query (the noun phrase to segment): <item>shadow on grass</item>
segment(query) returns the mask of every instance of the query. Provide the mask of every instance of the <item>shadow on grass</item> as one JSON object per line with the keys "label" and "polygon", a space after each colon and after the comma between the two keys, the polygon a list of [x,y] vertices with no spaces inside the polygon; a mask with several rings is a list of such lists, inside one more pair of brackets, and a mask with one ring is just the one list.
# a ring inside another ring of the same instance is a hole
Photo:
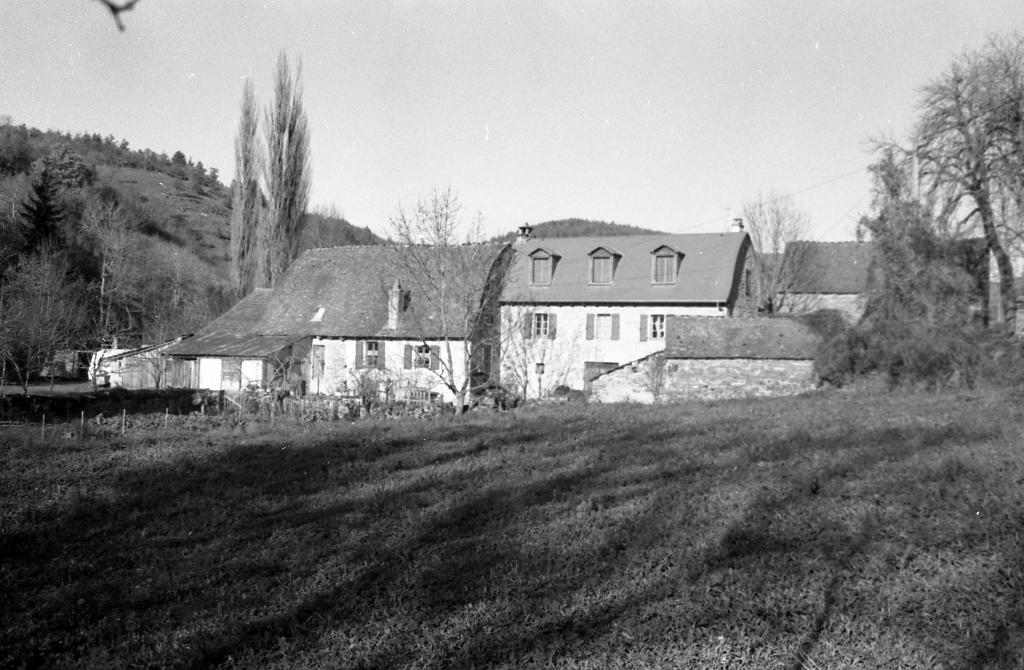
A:
{"label": "shadow on grass", "polygon": [[4,662],[31,657],[82,659],[98,646],[107,646],[121,663],[163,666],[268,665],[276,658],[367,668],[541,663],[553,659],[594,658],[652,644],[701,645],[714,634],[752,637],[778,660],[799,668],[838,613],[859,616],[843,593],[881,531],[872,502],[844,500],[844,481],[953,443],[985,440],[991,434],[971,429],[881,429],[814,437],[806,430],[772,438],[741,420],[691,419],[680,425],[670,417],[621,426],[542,418],[495,426],[473,422],[438,427],[427,436],[405,428],[355,430],[340,439],[322,438],[306,447],[265,440],[198,458],[185,457],[120,472],[91,491],[0,539],[8,600],[2,625],[12,650]]}

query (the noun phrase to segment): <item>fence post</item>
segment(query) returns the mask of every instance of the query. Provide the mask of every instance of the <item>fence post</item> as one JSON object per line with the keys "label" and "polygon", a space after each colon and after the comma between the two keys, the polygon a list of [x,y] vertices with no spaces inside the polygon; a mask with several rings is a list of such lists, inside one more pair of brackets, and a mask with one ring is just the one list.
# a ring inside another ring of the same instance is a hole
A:
{"label": "fence post", "polygon": [[80,417],[80,439],[84,440],[85,436],[84,419],[84,410],[82,410]]}
{"label": "fence post", "polygon": [[43,412],[41,423],[41,440],[40,445],[45,447],[45,430],[46,416]]}
{"label": "fence post", "polygon": [[126,408],[123,407],[122,414],[121,436],[124,437],[126,433]]}

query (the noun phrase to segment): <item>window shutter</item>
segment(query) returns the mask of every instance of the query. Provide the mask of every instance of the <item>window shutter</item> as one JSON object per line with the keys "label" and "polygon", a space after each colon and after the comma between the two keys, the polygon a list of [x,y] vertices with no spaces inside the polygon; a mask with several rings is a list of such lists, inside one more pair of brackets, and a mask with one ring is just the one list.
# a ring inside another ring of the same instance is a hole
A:
{"label": "window shutter", "polygon": [[554,340],[556,336],[556,314],[552,313],[548,317],[549,321],[548,326],[548,339]]}
{"label": "window shutter", "polygon": [[612,340],[620,340],[620,314],[612,314]]}
{"label": "window shutter", "polygon": [[533,321],[534,316],[533,312],[526,312],[524,316],[523,329],[523,335],[524,339],[529,339],[532,337]]}
{"label": "window shutter", "polygon": [[412,345],[406,344],[404,350],[404,369],[412,369],[412,360],[413,350]]}
{"label": "window shutter", "polygon": [[642,314],[640,317],[640,341],[647,341],[649,333],[648,330],[648,315]]}
{"label": "window shutter", "polygon": [[382,370],[385,369],[385,341],[381,340],[377,344],[378,349],[377,368]]}
{"label": "window shutter", "polygon": [[594,314],[587,314],[586,327],[586,340],[594,340],[594,328],[595,318]]}
{"label": "window shutter", "polygon": [[353,367],[358,368],[362,368],[364,364],[364,342],[360,340],[356,340],[355,366]]}
{"label": "window shutter", "polygon": [[430,369],[435,371],[439,369],[439,346],[430,346]]}

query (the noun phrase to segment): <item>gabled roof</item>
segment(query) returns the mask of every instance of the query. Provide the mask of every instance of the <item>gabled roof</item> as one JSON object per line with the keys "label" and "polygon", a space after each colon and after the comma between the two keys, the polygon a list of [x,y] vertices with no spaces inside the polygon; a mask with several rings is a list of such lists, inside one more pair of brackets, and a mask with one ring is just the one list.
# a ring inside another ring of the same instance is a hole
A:
{"label": "gabled roof", "polygon": [[784,359],[807,360],[814,359],[821,337],[806,325],[795,319],[782,317],[763,317],[745,318],[668,316],[666,326],[666,346],[664,354],[666,358],[701,359],[735,359],[739,358],[762,359]]}
{"label": "gabled roof", "polygon": [[788,290],[793,293],[830,294],[860,294],[866,290],[870,263],[874,250],[874,242],[828,242],[794,241],[787,243],[782,262],[793,269],[793,283]]}
{"label": "gabled roof", "polygon": [[[501,300],[507,303],[577,304],[600,303],[701,303],[714,304],[728,302],[738,279],[749,239],[746,233],[668,234],[532,239],[515,246],[516,255]],[[675,284],[652,284],[652,251],[666,245],[683,255]],[[590,252],[599,246],[621,254],[611,285],[590,285]],[[547,286],[531,285],[528,260],[531,253],[541,248],[562,256]]]}
{"label": "gabled roof", "polygon": [[[308,250],[294,262],[275,289],[257,329],[266,335],[303,335],[345,337],[394,337],[419,338],[438,337],[446,333],[452,337],[461,337],[468,310],[479,308],[491,270],[506,245],[481,244],[452,247],[411,246],[348,246]],[[442,326],[438,282],[430,281],[430,268],[439,268],[441,259],[448,262],[454,276],[448,276],[448,298],[445,310],[449,326]],[[397,329],[388,329],[389,292],[397,278],[406,293]],[[321,308],[323,312],[318,321],[311,320]],[[427,267],[426,271],[418,270],[418,264]]]}

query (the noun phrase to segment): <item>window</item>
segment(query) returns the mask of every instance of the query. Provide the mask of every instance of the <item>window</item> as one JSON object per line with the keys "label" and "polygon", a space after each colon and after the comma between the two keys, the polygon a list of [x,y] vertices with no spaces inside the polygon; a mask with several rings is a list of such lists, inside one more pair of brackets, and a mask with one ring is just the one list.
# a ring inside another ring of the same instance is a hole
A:
{"label": "window", "polygon": [[370,368],[376,368],[380,367],[380,343],[377,341],[367,341],[364,346],[364,366]]}
{"label": "window", "polygon": [[603,339],[620,340],[620,314],[587,314],[586,327],[586,340]]}
{"label": "window", "polygon": [[431,347],[428,345],[417,345],[415,349],[414,367],[419,368],[431,368]]}
{"label": "window", "polygon": [[551,257],[547,256],[536,256],[531,259],[531,284],[550,284],[551,280]]}
{"label": "window", "polygon": [[533,315],[532,334],[535,337],[547,337],[549,333],[549,328],[550,324],[549,315],[544,313],[538,313]]}
{"label": "window", "polygon": [[650,335],[651,339],[664,339],[665,335],[665,329],[666,317],[662,314],[651,315],[651,328]]}
{"label": "window", "polygon": [[654,261],[654,283],[675,283],[676,279],[676,255],[660,254],[655,256]]}
{"label": "window", "polygon": [[604,284],[611,283],[612,279],[612,257],[609,255],[593,255],[592,262],[591,283],[600,284]]}
{"label": "window", "polygon": [[373,340],[364,341],[360,340],[356,342],[355,363],[355,368],[369,368],[384,369],[385,365],[385,345],[384,341],[371,341]]}

